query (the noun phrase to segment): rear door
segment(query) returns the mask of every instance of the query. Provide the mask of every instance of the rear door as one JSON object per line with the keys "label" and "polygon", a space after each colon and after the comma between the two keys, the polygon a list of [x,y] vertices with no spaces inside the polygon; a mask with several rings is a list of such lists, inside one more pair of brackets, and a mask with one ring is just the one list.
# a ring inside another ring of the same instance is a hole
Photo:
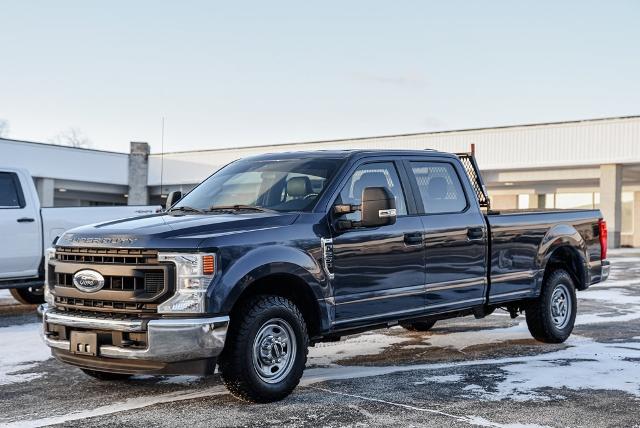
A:
{"label": "rear door", "polygon": [[31,200],[27,200],[23,191],[23,186],[17,173],[4,171],[0,171],[0,229],[2,233],[2,241],[0,247],[0,279],[34,276],[38,275],[38,268],[42,254],[41,245],[39,216],[38,207],[33,204]]}
{"label": "rear door", "polygon": [[472,193],[465,191],[462,178],[467,176],[455,158],[435,158],[404,162],[416,196],[418,210],[425,230],[426,284],[426,313],[436,313],[483,304],[486,290],[486,266],[487,232],[484,218]]}
{"label": "rear door", "polygon": [[[415,204],[411,197],[411,190],[400,160],[365,161],[354,169],[344,183],[334,204],[359,204],[364,187],[387,187],[396,197],[397,219],[395,224],[373,228],[357,228],[333,232],[333,278],[332,283],[335,302],[335,324],[338,328],[360,324],[367,324],[421,313],[424,309],[424,282],[425,278],[424,261],[423,228],[420,217],[416,215]],[[360,211],[341,217],[356,221],[360,220]]]}

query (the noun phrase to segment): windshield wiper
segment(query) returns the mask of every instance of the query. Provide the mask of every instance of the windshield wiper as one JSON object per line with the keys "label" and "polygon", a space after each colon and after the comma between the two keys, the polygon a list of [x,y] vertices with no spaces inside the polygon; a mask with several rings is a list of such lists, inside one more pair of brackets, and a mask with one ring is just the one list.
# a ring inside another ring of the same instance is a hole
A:
{"label": "windshield wiper", "polygon": [[272,213],[276,213],[277,211],[257,206],[237,204],[236,205],[218,206],[212,206],[208,208],[205,212],[218,211],[235,211],[248,210],[261,212]]}
{"label": "windshield wiper", "polygon": [[192,213],[196,213],[203,214],[205,211],[195,208],[187,206],[182,206],[178,207],[172,208],[166,211],[169,212],[177,212]]}

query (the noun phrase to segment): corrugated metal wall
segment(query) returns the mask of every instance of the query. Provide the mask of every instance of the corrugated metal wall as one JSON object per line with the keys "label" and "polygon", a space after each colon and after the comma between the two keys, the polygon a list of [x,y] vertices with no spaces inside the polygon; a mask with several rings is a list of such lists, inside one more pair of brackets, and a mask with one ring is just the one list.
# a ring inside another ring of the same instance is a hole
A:
{"label": "corrugated metal wall", "polygon": [[[598,165],[606,163],[640,163],[640,117],[621,118],[561,123],[420,134],[413,135],[302,143],[243,148],[165,154],[164,165],[164,184],[180,184],[197,183],[222,166],[238,158],[269,152],[332,149],[386,149],[390,148],[405,149],[420,149],[429,148],[449,152],[465,152],[474,142],[479,165],[484,170],[525,169],[558,166]],[[151,155],[150,160],[149,185],[158,185],[160,181],[160,155]]]}

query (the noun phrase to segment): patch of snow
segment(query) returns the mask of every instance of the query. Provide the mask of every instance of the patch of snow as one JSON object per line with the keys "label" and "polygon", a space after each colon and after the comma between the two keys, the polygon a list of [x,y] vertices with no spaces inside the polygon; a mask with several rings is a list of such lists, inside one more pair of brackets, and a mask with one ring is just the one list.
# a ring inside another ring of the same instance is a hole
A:
{"label": "patch of snow", "polygon": [[177,376],[166,376],[162,378],[163,379],[158,382],[164,384],[175,384],[186,385],[194,383],[202,380],[202,377],[198,376],[182,375]]}
{"label": "patch of snow", "polygon": [[[391,374],[410,371],[440,371],[448,369],[454,370],[464,367],[497,366],[503,373],[495,387],[488,391],[478,385],[467,385],[465,390],[486,400],[497,400],[510,399],[519,401],[563,398],[558,395],[547,396],[539,389],[550,388],[577,390],[585,389],[618,390],[640,397],[640,372],[637,368],[637,360],[640,356],[640,344],[636,342],[614,343],[599,343],[587,338],[574,335],[566,343],[571,346],[565,349],[543,354],[525,356],[463,361],[448,363],[376,367],[343,367],[319,368],[307,370],[300,385],[307,385],[330,380],[350,379]],[[495,380],[495,372],[485,376]]]}
{"label": "patch of snow", "polygon": [[422,349],[429,349],[430,347],[429,345],[423,344],[416,344],[412,345],[406,345],[401,348],[410,350],[415,349],[417,350]]}
{"label": "patch of snow", "polygon": [[410,340],[409,338],[377,333],[371,333],[353,337],[337,342],[316,343],[315,347],[309,348],[308,360],[308,364],[313,365],[332,365],[337,361],[359,356],[372,355],[376,355],[380,353],[385,349],[392,345]]}
{"label": "patch of snow", "polygon": [[[640,279],[619,279],[612,275],[606,282],[602,283],[605,287],[610,286],[621,287],[636,286],[640,285]],[[590,288],[585,291],[579,292],[578,295],[586,293],[593,290],[601,289],[601,286],[599,284],[595,286],[597,288]]]}
{"label": "patch of snow", "polygon": [[636,248],[618,248],[616,249],[608,249],[607,252],[608,255],[615,255],[636,254],[640,251]]}
{"label": "patch of snow", "polygon": [[29,373],[16,373],[30,369],[36,366],[37,362],[44,361],[51,357],[50,350],[42,341],[40,336],[42,325],[38,323],[34,323],[0,328],[0,385],[29,381],[41,377],[44,373],[33,372]]}
{"label": "patch of snow", "polygon": [[2,289],[1,291],[0,289],[0,304],[6,305],[19,303],[13,298],[14,297],[10,294],[10,290],[6,289]]}
{"label": "patch of snow", "polygon": [[508,399],[519,401],[559,399],[558,395],[548,395],[540,390],[546,388],[580,390],[585,389],[622,391],[640,398],[640,371],[637,366],[637,362],[630,360],[640,358],[640,348],[637,343],[602,344],[585,338],[578,338],[572,341],[575,346],[567,349],[544,355],[544,358],[539,358],[499,367],[506,377],[489,391],[475,389],[471,391],[487,400],[499,400]]}
{"label": "patch of snow", "polygon": [[499,328],[470,331],[447,333],[439,334],[435,333],[425,338],[425,342],[434,347],[452,348],[460,350],[473,346],[478,345],[503,342],[513,340],[531,339],[531,335],[528,330],[526,323],[522,323],[506,328]]}
{"label": "patch of snow", "polygon": [[414,385],[421,385],[429,383],[451,383],[460,382],[464,377],[460,374],[451,374],[449,375],[441,375],[437,376],[425,377],[423,381],[415,382],[414,381]]}
{"label": "patch of snow", "polygon": [[622,314],[614,313],[579,314],[576,317],[575,325],[584,325],[621,322],[627,322],[636,320],[640,318],[640,312],[631,312]]}

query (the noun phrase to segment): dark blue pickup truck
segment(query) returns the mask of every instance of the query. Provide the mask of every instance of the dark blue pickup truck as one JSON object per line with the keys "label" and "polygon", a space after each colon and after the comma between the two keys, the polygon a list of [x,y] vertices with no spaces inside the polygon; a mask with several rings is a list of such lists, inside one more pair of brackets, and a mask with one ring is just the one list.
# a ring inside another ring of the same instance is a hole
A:
{"label": "dark blue pickup truck", "polygon": [[606,257],[606,225],[599,210],[574,210],[493,212],[473,156],[432,151],[366,151],[358,150],[268,154],[236,161],[219,170],[182,198],[176,191],[169,196],[166,212],[78,228],[64,234],[47,254],[44,337],[54,356],[98,379],[123,379],[133,374],[210,374],[218,366],[228,389],[238,397],[259,403],[282,399],[296,387],[303,373],[308,347],[323,341],[337,341],[343,335],[400,324],[410,330],[426,331],[441,319],[471,315],[481,319],[501,307],[515,317],[524,312],[529,329],[534,338],[551,344],[565,341],[572,331],[577,309],[576,292],[606,279],[610,270]]}

